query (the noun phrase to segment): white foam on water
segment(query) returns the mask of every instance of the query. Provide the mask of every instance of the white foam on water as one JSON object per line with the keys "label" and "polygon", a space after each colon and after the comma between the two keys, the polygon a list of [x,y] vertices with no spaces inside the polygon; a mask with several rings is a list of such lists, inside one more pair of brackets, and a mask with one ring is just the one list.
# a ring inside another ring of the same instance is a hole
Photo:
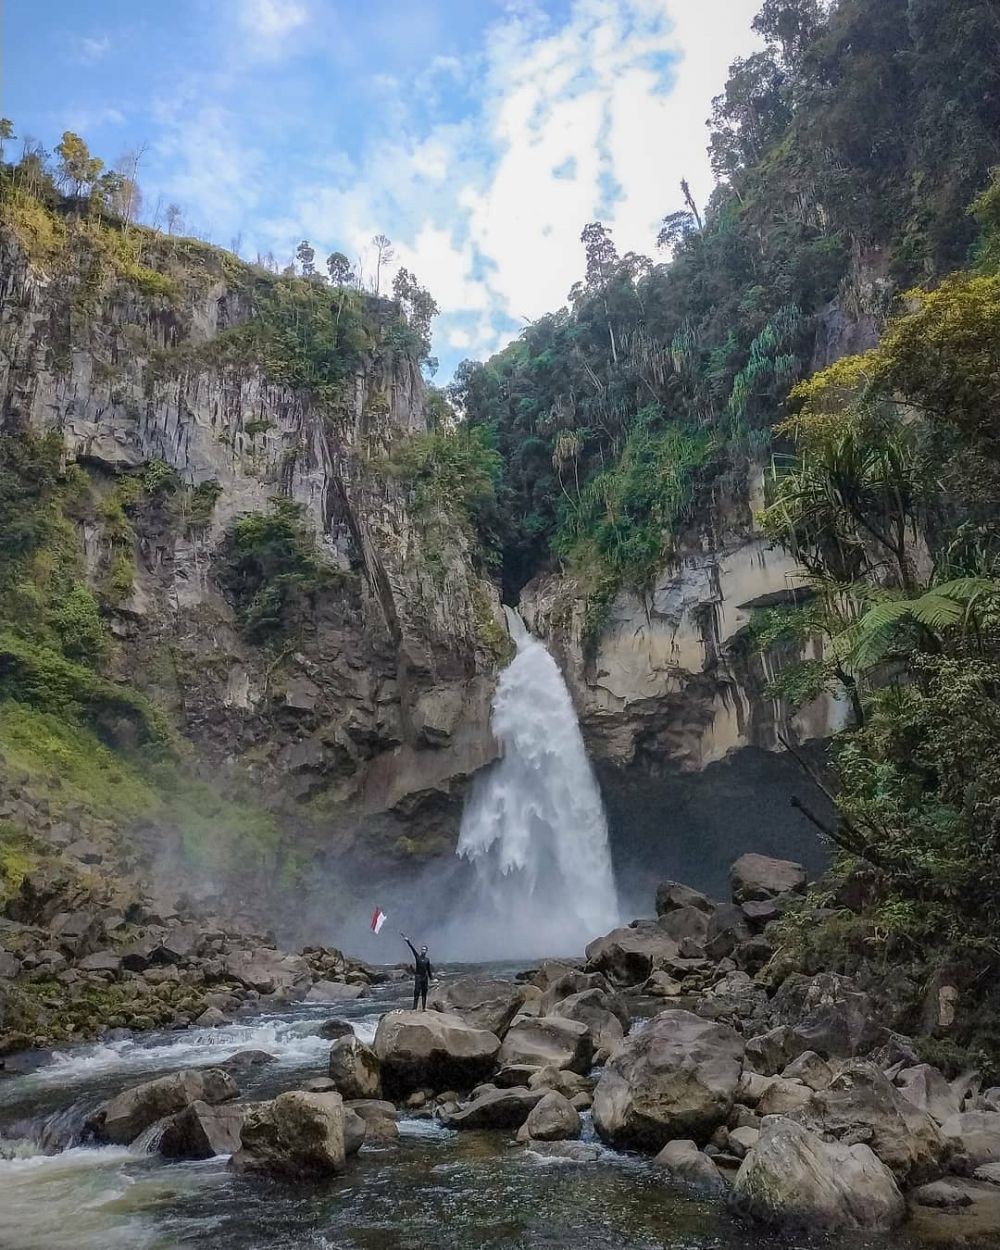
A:
{"label": "white foam on water", "polygon": [[178,1032],[167,1041],[149,1043],[130,1038],[109,1043],[82,1047],[66,1052],[54,1051],[49,1062],[20,1080],[19,1084],[79,1084],[108,1074],[141,1072],[203,1065],[223,1061],[244,1050],[260,1050],[273,1055],[279,1064],[290,1066],[309,1065],[323,1060],[331,1043],[314,1033],[315,1023],[308,1020],[262,1019],[252,1023]]}

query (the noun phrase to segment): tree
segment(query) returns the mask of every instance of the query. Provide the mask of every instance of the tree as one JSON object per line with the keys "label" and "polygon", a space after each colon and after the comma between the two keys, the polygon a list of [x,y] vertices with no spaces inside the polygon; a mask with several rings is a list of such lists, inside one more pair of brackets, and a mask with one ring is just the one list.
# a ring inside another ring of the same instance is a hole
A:
{"label": "tree", "polygon": [[182,210],[178,204],[172,202],[167,205],[166,212],[166,221],[167,233],[171,235],[178,233],[182,226]]}
{"label": "tree", "polygon": [[337,251],[330,254],[327,259],[326,264],[331,283],[336,286],[351,286],[354,282],[355,276],[350,262],[344,253]]}
{"label": "tree", "polygon": [[313,276],[315,273],[315,251],[306,240],[301,241],[296,250],[296,257],[300,264],[303,276]]}
{"label": "tree", "polygon": [[586,284],[589,289],[599,294],[603,304],[613,362],[618,365],[618,350],[610,313],[607,295],[608,286],[617,266],[619,258],[609,230],[600,222],[593,222],[584,227],[580,237],[585,249],[586,261]]}
{"label": "tree", "polygon": [[427,289],[421,286],[414,275],[402,266],[395,276],[393,283],[393,295],[406,315],[411,329],[418,338],[421,358],[429,362],[431,323],[433,318],[439,311],[437,304]]}
{"label": "tree", "polygon": [[4,143],[15,137],[11,119],[0,117],[0,161],[2,161]]}
{"label": "tree", "polygon": [[99,158],[92,157],[84,140],[74,132],[65,131],[55,152],[59,158],[59,176],[62,183],[73,186],[73,194],[79,197],[85,187],[91,187],[101,174],[103,163]]}
{"label": "tree", "polygon": [[752,24],[755,31],[762,35],[769,44],[780,46],[783,61],[791,66],[800,61],[804,52],[816,37],[825,21],[827,5],[821,0],[764,0],[763,6]]}
{"label": "tree", "polygon": [[377,296],[380,292],[381,271],[383,266],[390,263],[394,258],[394,250],[390,240],[383,232],[373,236],[372,243],[376,250],[376,270],[374,291]]}

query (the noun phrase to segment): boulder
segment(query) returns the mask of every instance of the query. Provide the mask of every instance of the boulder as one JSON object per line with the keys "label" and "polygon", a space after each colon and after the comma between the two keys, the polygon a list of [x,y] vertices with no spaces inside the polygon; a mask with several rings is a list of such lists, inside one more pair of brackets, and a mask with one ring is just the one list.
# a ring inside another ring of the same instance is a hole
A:
{"label": "boulder", "polygon": [[396,1011],[383,1016],[376,1032],[374,1049],[381,1066],[383,1087],[393,1097],[403,1096],[417,1089],[435,1089],[467,1088],[491,1074],[500,1048],[500,1040],[493,1033],[468,1025],[458,1016],[437,1012]]}
{"label": "boulder", "polygon": [[160,1140],[159,1154],[172,1159],[198,1160],[220,1155],[230,1155],[239,1149],[241,1128],[246,1107],[231,1103],[214,1106],[199,1100],[192,1103],[170,1119]]}
{"label": "boulder", "polygon": [[756,1071],[765,1076],[773,1076],[784,1070],[797,1055],[804,1052],[787,1025],[780,1025],[764,1033],[750,1037],[746,1042],[745,1055],[746,1063]]}
{"label": "boulder", "polygon": [[308,990],[312,984],[312,973],[306,960],[300,956],[289,955],[272,948],[263,947],[255,949],[233,952],[226,956],[224,964],[225,975],[246,987],[262,994]]}
{"label": "boulder", "polygon": [[752,932],[746,918],[740,908],[730,904],[720,906],[714,911],[709,919],[703,944],[705,953],[710,959],[718,961],[732,955],[740,945],[752,938]]}
{"label": "boulder", "polygon": [[967,1191],[954,1182],[940,1180],[917,1187],[910,1196],[912,1201],[918,1205],[938,1209],[950,1209],[972,1205],[973,1199]]}
{"label": "boulder", "polygon": [[751,1149],[755,1147],[760,1136],[759,1128],[748,1126],[732,1128],[728,1133],[727,1146],[728,1151],[739,1159],[743,1159]]}
{"label": "boulder", "polygon": [[459,1129],[483,1129],[506,1130],[520,1128],[534,1107],[548,1095],[544,1090],[532,1091],[522,1087],[507,1089],[490,1089],[450,1114],[441,1116],[443,1121],[448,1127]]}
{"label": "boulder", "polygon": [[201,1069],[184,1069],[125,1090],[103,1105],[89,1123],[99,1135],[110,1142],[125,1144],[132,1142],[145,1129],[157,1121],[176,1114],[197,1100],[213,1105],[235,1097],[239,1091],[233,1078],[220,1068]]}
{"label": "boulder", "polygon": [[762,932],[766,925],[780,916],[781,910],[778,902],[773,899],[746,902],[741,905],[741,910],[752,932],[756,934]]}
{"label": "boulder", "polygon": [[529,1140],[549,1141],[573,1139],[578,1138],[582,1130],[582,1123],[578,1111],[564,1095],[555,1091],[550,1091],[543,1096],[530,1112],[521,1129],[521,1134]]}
{"label": "boulder", "polygon": [[312,985],[305,996],[305,1001],[312,1003],[331,1003],[343,1001],[351,1001],[363,996],[366,992],[366,986],[362,984],[348,984],[344,982],[325,980],[319,980]]}
{"label": "boulder", "polygon": [[213,1028],[223,1026],[229,1022],[229,1018],[221,1011],[218,1008],[209,1006],[193,1021],[198,1028]]}
{"label": "boulder", "polygon": [[942,1074],[927,1063],[899,1070],[895,1078],[895,1083],[904,1097],[933,1118],[940,1125],[961,1112],[961,1101]]}
{"label": "boulder", "polygon": [[364,1120],[367,1126],[366,1141],[371,1142],[385,1142],[394,1141],[399,1138],[398,1120],[399,1113],[392,1103],[379,1100],[352,1100],[344,1105]]}
{"label": "boulder", "polygon": [[560,1069],[567,1069],[583,1074],[590,1070],[593,1052],[593,1045],[588,1027],[578,1021],[559,1016],[548,1016],[516,1021],[509,1030],[500,1049],[498,1062],[502,1065],[530,1065],[538,1067],[550,1066]]}
{"label": "boulder", "polygon": [[368,1127],[366,1120],[353,1110],[345,1105],[343,1109],[343,1131],[345,1156],[350,1157],[358,1153],[365,1141]]}
{"label": "boulder", "polygon": [[768,1080],[768,1086],[759,1099],[757,1105],[758,1115],[792,1115],[813,1107],[813,1091],[801,1082],[775,1077]]}
{"label": "boulder", "polygon": [[698,1148],[697,1144],[689,1139],[677,1139],[666,1144],[653,1160],[653,1165],[664,1170],[673,1180],[700,1194],[712,1196],[724,1193],[728,1187],[727,1182],[712,1159]]}
{"label": "boulder", "polygon": [[331,1048],[329,1060],[329,1075],[344,1099],[380,1099],[382,1091],[380,1065],[374,1050],[353,1036],[343,1037],[334,1042]]}
{"label": "boulder", "polygon": [[557,1002],[552,1009],[552,1015],[576,1021],[584,1025],[590,1032],[594,1049],[614,1049],[622,1040],[629,1021],[627,1011],[618,998],[599,989],[589,989],[571,995]]}
{"label": "boulder", "polygon": [[662,916],[681,909],[694,908],[706,913],[711,913],[717,905],[705,895],[683,884],[672,881],[666,881],[658,885],[655,904],[657,916]]}
{"label": "boulder", "polygon": [[494,1084],[500,1088],[511,1088],[521,1086],[528,1087],[532,1077],[542,1069],[534,1065],[518,1064],[512,1064],[499,1069],[494,1077]]}
{"label": "boulder", "polygon": [[570,1098],[581,1092],[591,1092],[592,1084],[589,1078],[568,1070],[560,1070],[550,1066],[536,1070],[529,1079],[528,1086],[532,1089],[555,1090]]}
{"label": "boulder", "polygon": [[770,899],[787,894],[804,894],[807,886],[807,872],[803,865],[790,861],[777,859],[749,852],[738,859],[730,868],[730,883],[733,902],[739,904]]}
{"label": "boulder", "polygon": [[511,1022],[525,1001],[525,986],[501,979],[483,979],[464,977],[437,987],[428,999],[428,1008],[457,1016],[475,1028],[483,1029],[502,1038]]}
{"label": "boulder", "polygon": [[0,978],[5,979],[12,979],[16,977],[21,969],[21,961],[12,954],[5,950],[0,949]]}
{"label": "boulder", "polygon": [[663,932],[680,944],[689,941],[693,943],[699,948],[703,948],[706,941],[713,912],[709,912],[693,906],[674,909],[661,915],[658,922]]}
{"label": "boulder", "polygon": [[672,961],[680,955],[680,944],[666,934],[657,921],[637,921],[634,925],[619,928],[592,942],[585,948],[589,968],[602,973],[615,983],[628,986],[641,984],[656,970],[666,970]]}
{"label": "boulder", "polygon": [[238,1171],[262,1173],[297,1179],[341,1173],[345,1168],[344,1107],[339,1093],[320,1094],[292,1091],[280,1095],[272,1101],[248,1107],[241,1133],[241,1149],[233,1155],[232,1164]]}
{"label": "boulder", "polygon": [[868,1053],[886,1032],[879,1023],[877,1008],[870,995],[862,991],[848,978],[832,973],[822,973],[810,978],[800,974],[789,976],[778,989],[771,1004],[776,1024],[789,1026],[790,1032],[788,1061],[807,1050],[813,1050],[824,1058],[851,1058]]}
{"label": "boulder", "polygon": [[588,973],[573,969],[552,980],[539,999],[539,1015],[553,1014],[552,1010],[557,1003],[569,997],[587,990],[597,989],[610,993],[611,988],[607,979],[603,974],[595,972]]}
{"label": "boulder", "polygon": [[353,1026],[348,1021],[336,1018],[324,1022],[317,1030],[317,1035],[322,1038],[330,1040],[336,1040],[342,1037],[353,1036],[354,1032]]}
{"label": "boulder", "polygon": [[813,1090],[821,1090],[827,1088],[834,1078],[834,1069],[813,1051],[805,1051],[782,1071],[782,1077],[787,1080],[798,1080]]}
{"label": "boulder", "polygon": [[641,993],[652,997],[665,998],[672,998],[680,996],[682,992],[681,983],[662,970],[654,973],[641,987]]}
{"label": "boulder", "polygon": [[935,1120],[907,1100],[888,1080],[883,1072],[870,1062],[856,1061],[845,1066],[827,1089],[814,1093],[810,1118],[826,1135],[850,1141],[864,1140],[901,1183],[914,1184],[940,1176],[951,1150]]}
{"label": "boulder", "polygon": [[122,961],[121,957],[110,951],[105,950],[88,955],[78,960],[76,966],[79,971],[88,972],[107,973],[117,977],[122,969]]}
{"label": "boulder", "polygon": [[801,1125],[778,1115],[764,1118],[760,1137],[741,1165],[731,1190],[730,1205],[737,1215],[775,1227],[818,1229],[827,1231],[891,1229],[903,1219],[905,1204],[892,1173],[865,1144],[830,1143]]}
{"label": "boulder", "polygon": [[228,1059],[220,1062],[216,1066],[232,1075],[239,1076],[243,1075],[258,1067],[276,1062],[276,1056],[268,1052],[257,1050],[247,1050],[237,1052]]}
{"label": "boulder", "polygon": [[742,1069],[743,1041],[734,1030],[684,1011],[667,1010],[654,1018],[642,1031],[627,1038],[607,1063],[594,1093],[593,1120],[599,1134],[613,1144],[658,1150],[671,1140],[685,1136],[704,1143],[718,1126],[725,1122],[733,1105]]}
{"label": "boulder", "polygon": [[942,1126],[943,1134],[971,1171],[984,1165],[1000,1162],[1000,1113],[991,1111],[974,1111],[960,1113],[948,1118]]}

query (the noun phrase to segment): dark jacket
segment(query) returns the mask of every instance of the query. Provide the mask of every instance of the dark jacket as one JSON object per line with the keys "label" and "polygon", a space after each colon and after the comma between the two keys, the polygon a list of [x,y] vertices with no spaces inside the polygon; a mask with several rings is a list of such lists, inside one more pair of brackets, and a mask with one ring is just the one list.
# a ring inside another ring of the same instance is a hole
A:
{"label": "dark jacket", "polygon": [[417,982],[429,982],[433,974],[432,966],[428,956],[418,952],[409,939],[405,939],[414,956],[415,964],[415,974]]}

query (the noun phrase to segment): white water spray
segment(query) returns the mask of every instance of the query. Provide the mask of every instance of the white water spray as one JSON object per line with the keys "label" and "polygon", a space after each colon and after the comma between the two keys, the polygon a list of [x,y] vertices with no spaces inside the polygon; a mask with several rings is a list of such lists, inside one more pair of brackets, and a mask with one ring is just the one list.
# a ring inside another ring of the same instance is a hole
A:
{"label": "white water spray", "polygon": [[618,923],[618,906],[601,795],[586,751],[571,698],[559,668],[543,644],[529,633],[517,613],[505,608],[517,655],[500,676],[492,708],[492,726],[503,757],[476,779],[463,814],[458,853],[473,864],[477,880],[461,926],[462,957],[468,959],[581,953],[586,943]]}

